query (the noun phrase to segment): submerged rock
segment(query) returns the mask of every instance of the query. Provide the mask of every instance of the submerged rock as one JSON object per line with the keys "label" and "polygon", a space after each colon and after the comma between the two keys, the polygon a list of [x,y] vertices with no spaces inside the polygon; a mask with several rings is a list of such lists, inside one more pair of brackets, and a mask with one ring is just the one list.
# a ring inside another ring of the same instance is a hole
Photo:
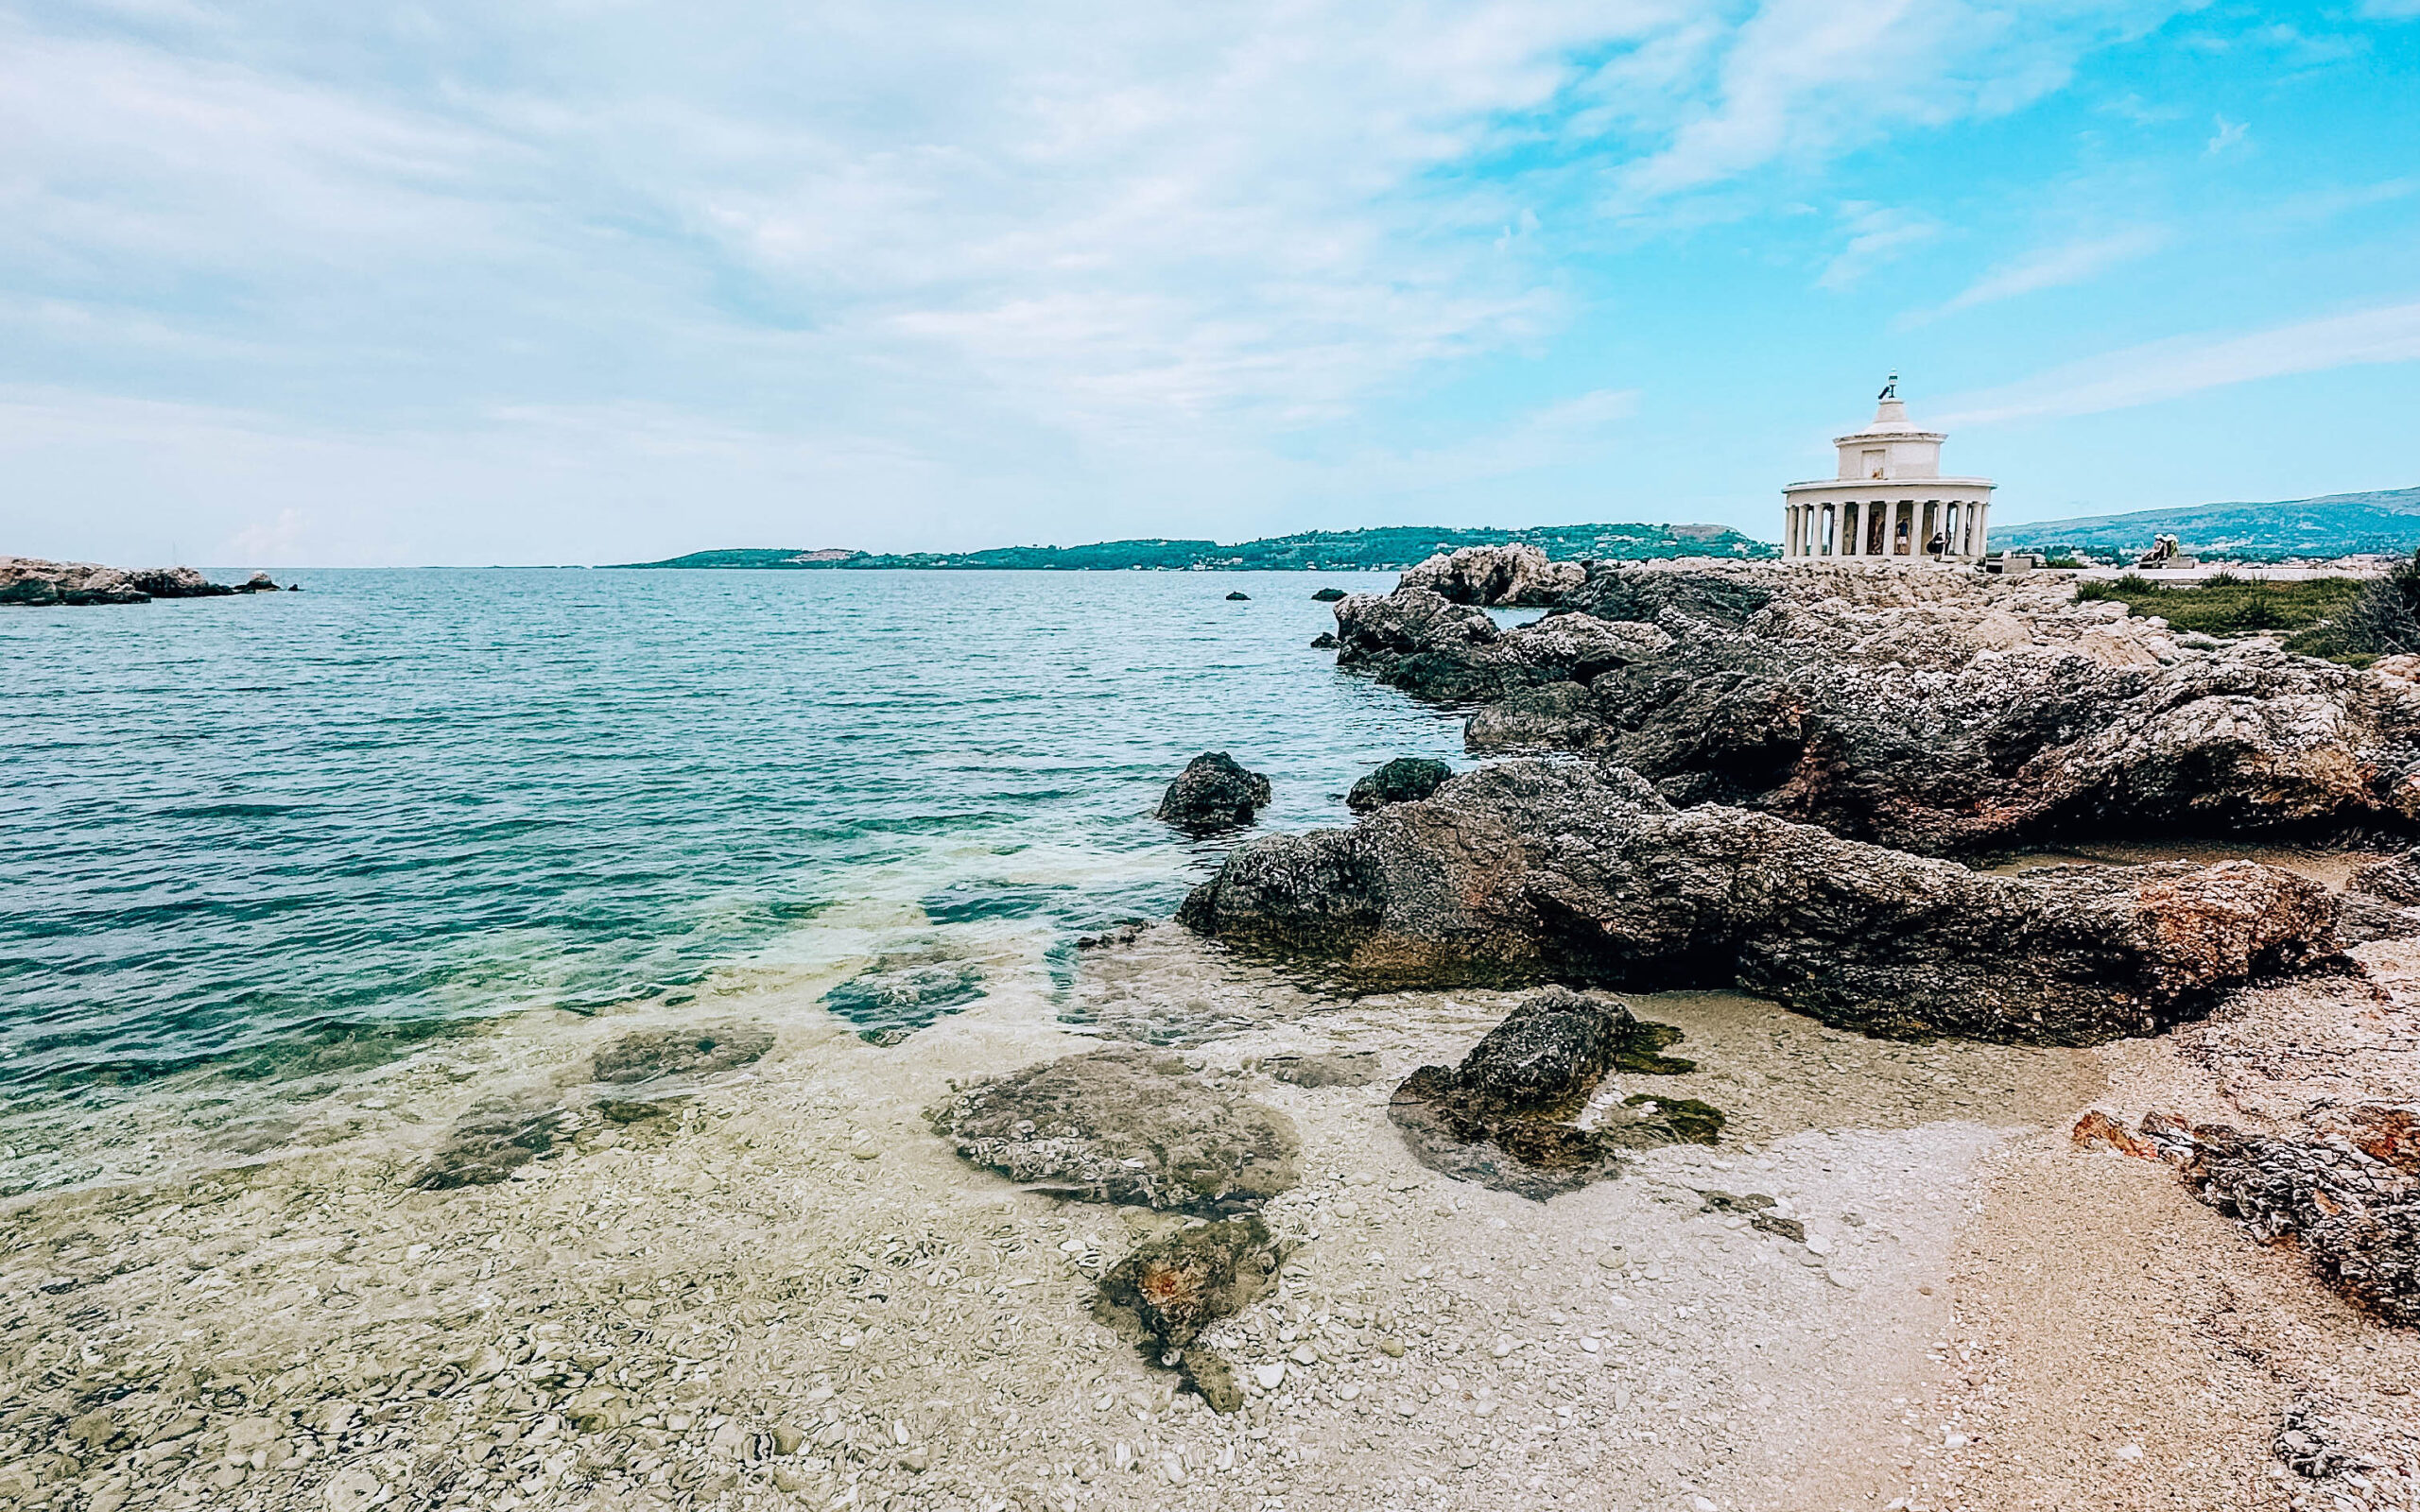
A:
{"label": "submerged rock", "polygon": [[1355,783],[1347,795],[1347,808],[1356,814],[1371,812],[1391,803],[1416,800],[1430,796],[1438,786],[1452,776],[1452,768],[1443,762],[1426,758],[1407,757],[1391,760]]}
{"label": "submerged rock", "polygon": [[552,1149],[562,1133],[567,1117],[565,1109],[555,1104],[535,1105],[490,1102],[465,1114],[451,1126],[444,1141],[411,1184],[422,1190],[444,1190],[502,1182],[515,1170]]}
{"label": "submerged rock", "polygon": [[[1626,1114],[1599,1128],[1582,1129],[1572,1121],[1630,1042],[1655,1026],[1641,1025],[1625,1005],[1612,998],[1558,988],[1524,1001],[1455,1067],[1423,1066],[1396,1089],[1388,1111],[1418,1160],[1451,1176],[1542,1200],[1618,1172],[1624,1152],[1682,1142],[1714,1143],[1722,1116],[1707,1105],[1674,1099],[1683,1113],[1675,1119],[1661,1100],[1643,1094],[1625,1100]],[[1668,1031],[1648,1037],[1658,1046],[1671,1042]]]}
{"label": "submerged rock", "polygon": [[1374,1051],[1266,1057],[1261,1065],[1274,1080],[1309,1089],[1365,1086],[1378,1079],[1381,1074],[1380,1057]]}
{"label": "submerged rock", "polygon": [[1245,769],[1225,751],[1198,755],[1169,785],[1155,815],[1159,819],[1199,835],[1253,824],[1260,808],[1271,801],[1272,791],[1267,777]]}
{"label": "submerged rock", "polygon": [[1340,601],[1347,596],[1345,591],[1332,586],[1320,588],[1310,595],[1312,601],[1324,603]]}
{"label": "submerged rock", "polygon": [[1141,1246],[1101,1279],[1093,1310],[1096,1317],[1161,1364],[1174,1364],[1206,1402],[1221,1415],[1237,1411],[1245,1400],[1231,1361],[1195,1341],[1204,1326],[1251,1305],[1268,1291],[1286,1253],[1257,1216],[1246,1216],[1188,1228]]}
{"label": "submerged rock", "polygon": [[1426,987],[1563,979],[1651,990],[1735,985],[1831,1022],[1886,1035],[1950,1034],[2016,1042],[2081,1044],[2151,1032],[2207,1011],[2219,993],[2259,973],[2304,965],[2334,953],[2335,902],[2320,884],[2259,864],[2050,868],[2005,877],[1838,838],[1819,829],[1718,805],[1677,811],[1636,773],[1536,759],[1510,761],[1455,777],[1426,800],[1388,806],[1348,830],[1259,837],[1238,847],[1180,909],[1179,921],[1205,936],[1279,954],[1365,986]]}
{"label": "submerged rock", "polygon": [[1536,545],[1514,544],[1467,547],[1431,557],[1402,574],[1398,586],[1432,590],[1455,603],[1489,606],[1548,606],[1587,580],[1587,570],[1578,562],[1555,562]]}
{"label": "submerged rock", "polygon": [[1332,632],[1321,632],[1308,643],[1311,649],[1336,649],[1340,644]]}
{"label": "submerged rock", "polygon": [[872,969],[825,991],[821,1001],[827,1008],[856,1025],[860,1039],[875,1045],[894,1045],[959,1006],[986,996],[981,969],[973,963],[923,956],[879,957]]}
{"label": "submerged rock", "polygon": [[1229,593],[1226,596],[1227,600],[1233,602],[1250,601],[1250,595],[1238,591]]}
{"label": "submerged rock", "polygon": [[634,1084],[670,1076],[712,1074],[758,1060],[771,1048],[774,1037],[769,1029],[752,1024],[728,1023],[702,1027],[638,1031],[624,1036],[596,1054],[591,1066],[596,1082]]}
{"label": "submerged rock", "polygon": [[1678,803],[1726,802],[1815,824],[1840,834],[1934,855],[2125,829],[2213,833],[2350,833],[2420,826],[2420,708],[2393,679],[2283,653],[2261,642],[2195,652],[2113,603],[2075,603],[2068,584],[1987,581],[1947,573],[1751,564],[1691,568],[1603,563],[1540,622],[1505,632],[1409,574],[1394,593],[1338,604],[1340,663],[1438,702],[1480,704],[1465,733],[1472,750],[1576,749],[1638,771]]}
{"label": "submerged rock", "polygon": [[1214,1092],[1181,1059],[1121,1046],[1075,1056],[966,1088],[930,1114],[934,1126],[964,1159],[1030,1186],[1077,1197],[1208,1216],[1247,1211],[1299,1182],[1300,1138],[1291,1121],[1275,1108]]}

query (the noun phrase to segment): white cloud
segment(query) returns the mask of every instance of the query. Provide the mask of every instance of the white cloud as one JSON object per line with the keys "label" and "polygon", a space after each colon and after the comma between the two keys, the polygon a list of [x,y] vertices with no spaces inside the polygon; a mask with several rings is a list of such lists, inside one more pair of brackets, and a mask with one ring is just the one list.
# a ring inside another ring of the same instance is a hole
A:
{"label": "white cloud", "polygon": [[1634,212],[1668,196],[1713,185],[1785,159],[1811,164],[1902,126],[1931,127],[2010,112],[2066,83],[2079,57],[2102,42],[2147,28],[2177,7],[2052,0],[2026,8],[2006,8],[1958,0],[1767,0],[1718,47],[1703,49],[1694,60],[1712,73],[1702,96],[1689,97],[1678,121],[1665,129],[1662,146],[1620,172],[1617,208]]}
{"label": "white cloud", "polygon": [[1843,206],[1841,214],[1850,234],[1841,250],[1833,257],[1817,279],[1818,286],[1836,291],[1852,287],[1873,270],[1940,236],[1941,223],[1921,213],[1899,208],[1858,203]]}
{"label": "white cloud", "polygon": [[2043,290],[2084,283],[2111,267],[2150,255],[2167,245],[2170,236],[2164,227],[2142,226],[2036,250],[1992,269],[1933,312],[1940,316]]}
{"label": "white cloud", "polygon": [[2234,384],[2347,367],[2420,360],[2420,301],[2368,309],[2231,335],[2200,335],[2141,345],[2056,369],[2014,386],[1945,399],[1938,424],[1945,429],[2042,418],[2094,414],[2164,401]]}
{"label": "white cloud", "polygon": [[2214,130],[2205,146],[2205,155],[2216,156],[2243,144],[2248,137],[2249,124],[2229,121],[2222,113],[2214,117]]}

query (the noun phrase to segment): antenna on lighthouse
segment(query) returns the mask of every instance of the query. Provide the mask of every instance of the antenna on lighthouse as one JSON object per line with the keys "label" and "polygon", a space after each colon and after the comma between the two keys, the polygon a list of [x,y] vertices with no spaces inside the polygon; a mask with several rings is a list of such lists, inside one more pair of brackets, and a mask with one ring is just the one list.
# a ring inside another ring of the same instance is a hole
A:
{"label": "antenna on lighthouse", "polygon": [[1877,401],[1889,401],[1896,398],[1896,385],[1898,376],[1895,371],[1889,374],[1886,385],[1877,396]]}

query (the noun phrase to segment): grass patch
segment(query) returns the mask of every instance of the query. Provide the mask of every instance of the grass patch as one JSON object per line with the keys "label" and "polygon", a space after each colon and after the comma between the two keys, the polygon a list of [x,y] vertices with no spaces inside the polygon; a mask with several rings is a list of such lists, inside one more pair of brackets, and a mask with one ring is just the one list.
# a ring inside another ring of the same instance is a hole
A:
{"label": "grass patch", "polygon": [[2359,578],[2333,577],[2289,581],[2256,581],[2221,573],[2198,584],[2154,583],[2136,574],[2078,585],[2078,599],[2122,601],[2134,615],[2164,617],[2173,630],[2216,635],[2235,635],[2259,631],[2295,631],[2288,648],[2309,655],[2344,655],[2353,650],[2329,634],[2335,621],[2360,598],[2370,584]]}

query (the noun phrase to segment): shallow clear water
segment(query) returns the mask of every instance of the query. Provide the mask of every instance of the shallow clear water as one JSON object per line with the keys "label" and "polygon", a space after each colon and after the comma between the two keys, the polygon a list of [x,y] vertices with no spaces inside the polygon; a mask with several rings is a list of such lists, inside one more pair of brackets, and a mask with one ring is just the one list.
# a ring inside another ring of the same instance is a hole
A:
{"label": "shallow clear water", "polygon": [[1392,578],[1349,575],[403,571],[308,573],[301,594],[0,614],[0,793],[16,843],[0,883],[0,1089],[69,1088],[208,1063],[273,1066],[282,1049],[350,1030],[422,1025],[544,1005],[580,1008],[678,989],[725,966],[1026,949],[1123,917],[1166,917],[1211,855],[1150,818],[1162,785],[1194,753],[1222,747],[1274,781],[1269,828],[1342,822],[1341,794],[1358,773],[1395,754],[1459,756],[1460,726],[1335,669],[1305,643],[1333,621],[1314,587],[1385,588]]}

